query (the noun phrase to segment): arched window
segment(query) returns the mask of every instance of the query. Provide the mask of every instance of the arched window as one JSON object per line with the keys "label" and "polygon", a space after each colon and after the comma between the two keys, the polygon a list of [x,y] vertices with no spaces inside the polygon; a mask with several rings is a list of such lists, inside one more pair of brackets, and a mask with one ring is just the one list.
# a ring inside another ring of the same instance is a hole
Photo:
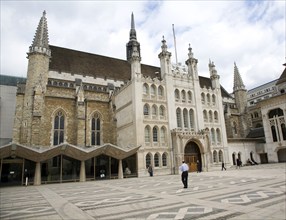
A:
{"label": "arched window", "polygon": [[146,104],[144,106],[143,113],[144,111],[144,115],[149,115],[149,106],[150,105]]}
{"label": "arched window", "polygon": [[161,118],[164,118],[165,114],[165,110],[164,106],[161,105],[159,109],[159,114]]}
{"label": "arched window", "polygon": [[283,140],[286,140],[286,129],[285,124],[281,124],[281,127]]}
{"label": "arched window", "polygon": [[219,145],[221,142],[221,134],[220,129],[217,128],[216,131],[217,141]]}
{"label": "arched window", "polygon": [[188,91],[188,102],[191,103],[192,101],[192,95],[191,91]]}
{"label": "arched window", "polygon": [[162,158],[162,166],[167,166],[167,153],[163,153]]}
{"label": "arched window", "polygon": [[155,85],[151,85],[151,96],[155,96],[156,94],[156,89]]}
{"label": "arched window", "polygon": [[148,95],[149,93],[149,88],[148,84],[144,83],[143,88],[143,93],[144,95]]}
{"label": "arched window", "polygon": [[204,122],[207,122],[208,120],[207,111],[205,109],[203,112]]}
{"label": "arched window", "polygon": [[177,103],[180,99],[179,90],[177,88],[175,91],[175,101],[177,101]]}
{"label": "arched window", "polygon": [[213,155],[213,162],[216,163],[217,163],[217,152],[218,151],[214,150]]}
{"label": "arched window", "polygon": [[151,127],[147,126],[145,128],[145,143],[150,143],[150,128]]}
{"label": "arched window", "polygon": [[209,112],[209,122],[213,122],[213,115],[211,109]]}
{"label": "arched window", "polygon": [[182,93],[182,102],[186,102],[186,94],[185,90],[182,90],[181,95]]}
{"label": "arched window", "polygon": [[189,116],[190,128],[193,129],[195,128],[194,123],[194,113],[193,109],[190,109],[189,112]]}
{"label": "arched window", "polygon": [[64,142],[64,135],[65,123],[65,119],[64,115],[62,111],[58,111],[55,116],[54,121],[53,144],[54,145],[58,145]]}
{"label": "arched window", "polygon": [[151,155],[149,152],[146,156],[146,168],[148,168],[151,164]]}
{"label": "arched window", "polygon": [[222,150],[219,150],[219,162],[223,162],[223,154]]}
{"label": "arched window", "polygon": [[153,142],[158,142],[158,131],[157,127],[154,127],[153,130]]}
{"label": "arched window", "polygon": [[177,122],[177,127],[181,128],[182,127],[181,120],[181,109],[177,108],[176,112]]}
{"label": "arched window", "polygon": [[187,109],[184,109],[183,112],[183,116],[184,128],[188,128],[188,113]]}
{"label": "arched window", "polygon": [[152,107],[152,117],[155,118],[157,117],[157,107],[158,106],[154,105]]}
{"label": "arched window", "polygon": [[216,110],[214,113],[214,119],[217,124],[218,121],[218,112]]}
{"label": "arched window", "polygon": [[271,126],[272,135],[273,141],[273,142],[277,142],[277,136],[275,128],[275,126]]}
{"label": "arched window", "polygon": [[165,127],[162,127],[160,133],[161,143],[165,143],[166,141],[166,131]]}
{"label": "arched window", "polygon": [[100,145],[101,140],[100,135],[101,137],[101,121],[98,113],[96,113],[92,116],[91,123],[91,145]]}
{"label": "arched window", "polygon": [[216,103],[216,97],[213,93],[212,98],[212,104],[215,105]]}
{"label": "arched window", "polygon": [[158,89],[158,95],[159,99],[162,99],[163,95],[164,97],[163,92],[164,90],[162,86],[159,86]]}
{"label": "arched window", "polygon": [[213,127],[211,130],[211,134],[212,144],[215,144],[215,138],[216,140],[215,135],[215,131]]}
{"label": "arched window", "polygon": [[203,93],[201,93],[201,100],[202,104],[205,104],[205,94]]}
{"label": "arched window", "polygon": [[210,105],[210,94],[207,94],[207,104]]}
{"label": "arched window", "polygon": [[154,156],[154,165],[155,167],[159,167],[159,155],[157,152]]}

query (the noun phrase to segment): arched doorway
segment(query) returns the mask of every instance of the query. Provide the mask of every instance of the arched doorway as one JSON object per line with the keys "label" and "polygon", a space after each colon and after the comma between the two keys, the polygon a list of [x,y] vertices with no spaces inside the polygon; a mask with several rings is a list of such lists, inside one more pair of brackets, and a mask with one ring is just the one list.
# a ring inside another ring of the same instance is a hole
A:
{"label": "arched doorway", "polygon": [[196,172],[197,170],[197,160],[199,161],[201,166],[202,166],[202,163],[200,150],[198,146],[195,142],[191,141],[185,147],[184,154],[184,158],[185,162],[189,165],[189,171],[192,172]]}
{"label": "arched doorway", "polygon": [[278,162],[286,162],[286,148],[278,150],[277,154],[278,156]]}

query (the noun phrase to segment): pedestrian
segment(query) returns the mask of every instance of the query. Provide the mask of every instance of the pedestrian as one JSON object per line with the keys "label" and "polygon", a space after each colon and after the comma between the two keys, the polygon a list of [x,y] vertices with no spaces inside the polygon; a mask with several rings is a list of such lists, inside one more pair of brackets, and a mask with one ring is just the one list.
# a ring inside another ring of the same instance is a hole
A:
{"label": "pedestrian", "polygon": [[222,162],[222,167],[221,171],[223,171],[223,169],[226,170],[224,162]]}
{"label": "pedestrian", "polygon": [[200,162],[201,161],[197,160],[197,173],[201,172],[201,167]]}
{"label": "pedestrian", "polygon": [[182,173],[181,174],[182,184],[183,182],[184,188],[188,188],[188,172],[189,168],[187,164],[186,165],[185,161],[182,161],[182,164],[179,168]]}
{"label": "pedestrian", "polygon": [[153,175],[153,170],[152,165],[149,165],[148,170],[149,175],[152,177]]}
{"label": "pedestrian", "polygon": [[241,164],[240,163],[240,159],[238,157],[236,160],[236,168],[240,168]]}

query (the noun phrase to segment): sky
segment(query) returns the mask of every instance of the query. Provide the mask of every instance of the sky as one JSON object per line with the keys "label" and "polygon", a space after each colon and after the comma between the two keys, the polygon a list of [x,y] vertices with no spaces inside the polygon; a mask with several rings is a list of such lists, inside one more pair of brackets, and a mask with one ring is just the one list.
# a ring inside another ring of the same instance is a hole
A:
{"label": "sky", "polygon": [[158,55],[161,51],[162,39],[163,35],[167,43],[168,51],[172,53],[172,62],[176,64],[176,51],[178,62],[184,64],[188,57],[188,48],[190,43],[195,57],[198,61],[198,72],[200,76],[209,77],[208,62],[213,61],[220,76],[220,83],[230,94],[233,90],[233,83],[234,61],[237,66],[247,90],[251,89],[279,78],[285,68],[283,65],[286,61],[286,46],[285,42],[286,22],[286,4],[284,0],[271,0],[267,1],[257,0],[228,0],[220,0],[150,1],[78,1],[42,0],[26,1],[1,0],[1,75],[6,75],[26,77],[28,60],[26,58],[29,47],[32,43],[40,19],[45,9],[48,23],[49,43],[56,46],[126,60],[126,44],[129,40],[129,33],[131,25],[131,14],[134,14],[137,39],[141,46],[141,63],[154,66],[160,67]]}

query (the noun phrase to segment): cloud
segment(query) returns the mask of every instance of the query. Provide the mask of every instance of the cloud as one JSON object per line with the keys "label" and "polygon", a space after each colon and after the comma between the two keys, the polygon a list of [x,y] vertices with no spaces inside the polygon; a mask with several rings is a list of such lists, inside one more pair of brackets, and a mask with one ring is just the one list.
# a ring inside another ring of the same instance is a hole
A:
{"label": "cloud", "polygon": [[160,53],[162,36],[166,39],[169,50],[172,54],[172,61],[176,62],[172,24],[175,28],[178,61],[184,64],[188,56],[189,43],[193,49],[194,56],[199,60],[199,75],[209,76],[208,67],[209,59],[213,60],[219,75],[221,84],[230,92],[232,92],[233,82],[233,63],[236,62],[247,90],[278,78],[284,69],[282,65],[285,61],[285,1],[1,1],[1,74],[11,75],[26,76],[27,66],[26,52],[31,44],[39,21],[43,11],[47,11],[48,24],[50,44],[63,47],[126,60],[126,44],[129,40],[130,20],[132,11],[134,13],[137,38],[141,45],[142,63],[152,65],[159,66],[158,54]]}

